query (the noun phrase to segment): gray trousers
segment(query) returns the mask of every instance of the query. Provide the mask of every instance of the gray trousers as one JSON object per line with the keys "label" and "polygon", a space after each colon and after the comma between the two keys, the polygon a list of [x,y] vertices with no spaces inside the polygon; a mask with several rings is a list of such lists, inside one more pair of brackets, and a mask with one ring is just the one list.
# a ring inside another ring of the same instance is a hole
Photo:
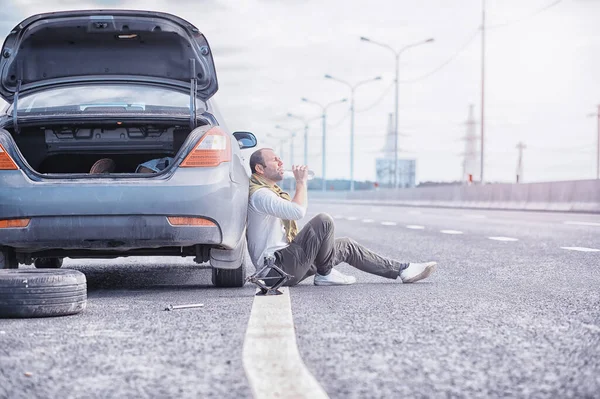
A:
{"label": "gray trousers", "polygon": [[[288,247],[275,252],[276,262],[285,272],[294,276],[285,285],[292,286],[317,273],[324,275],[329,274],[333,266],[344,262],[368,273],[391,279],[396,279],[401,271],[408,267],[408,263],[403,263],[383,257],[371,251],[349,238],[334,238],[334,221],[328,214],[320,213],[308,222],[293,240]],[[268,276],[273,276],[272,270]]]}

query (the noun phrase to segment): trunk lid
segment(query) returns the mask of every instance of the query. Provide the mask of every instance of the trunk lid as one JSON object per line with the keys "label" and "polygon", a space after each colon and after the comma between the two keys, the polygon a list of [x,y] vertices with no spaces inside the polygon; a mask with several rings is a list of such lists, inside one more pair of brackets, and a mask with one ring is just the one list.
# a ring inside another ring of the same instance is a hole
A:
{"label": "trunk lid", "polygon": [[166,13],[143,11],[115,10],[85,10],[39,14],[26,19],[14,28],[6,38],[0,54],[0,96],[11,104],[16,92],[22,93],[47,87],[77,82],[132,79],[180,89],[195,90],[199,98],[206,100],[213,96],[218,89],[216,71],[208,42],[202,33],[187,21]]}

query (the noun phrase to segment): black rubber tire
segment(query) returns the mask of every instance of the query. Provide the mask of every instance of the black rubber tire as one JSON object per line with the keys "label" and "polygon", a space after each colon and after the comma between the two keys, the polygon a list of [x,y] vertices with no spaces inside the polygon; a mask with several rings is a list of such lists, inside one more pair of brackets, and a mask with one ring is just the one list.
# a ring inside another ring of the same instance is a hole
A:
{"label": "black rubber tire", "polygon": [[60,316],[78,314],[86,308],[87,300],[87,287],[85,275],[79,271],[69,270],[19,269],[21,270],[0,270],[0,318],[26,318]]}
{"label": "black rubber tire", "polygon": [[6,248],[0,248],[0,269],[18,269],[18,263],[15,252],[13,250]]}
{"label": "black rubber tire", "polygon": [[212,282],[214,286],[224,288],[230,288],[241,287],[245,284],[246,274],[246,266],[244,261],[239,268],[235,269],[224,269],[212,268]]}
{"label": "black rubber tire", "polygon": [[59,258],[54,257],[50,258],[36,258],[34,262],[34,266],[39,269],[58,269],[62,267],[63,263],[63,258]]}

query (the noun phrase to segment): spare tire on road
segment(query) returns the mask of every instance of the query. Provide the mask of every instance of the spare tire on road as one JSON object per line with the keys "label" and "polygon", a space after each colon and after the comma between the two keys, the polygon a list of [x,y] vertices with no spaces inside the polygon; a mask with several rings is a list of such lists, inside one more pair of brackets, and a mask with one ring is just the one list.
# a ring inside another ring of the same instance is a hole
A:
{"label": "spare tire on road", "polygon": [[2,269],[0,273],[0,318],[21,318],[59,316],[77,314],[85,309],[87,302],[87,291],[86,278],[84,274],[76,270],[14,269]]}

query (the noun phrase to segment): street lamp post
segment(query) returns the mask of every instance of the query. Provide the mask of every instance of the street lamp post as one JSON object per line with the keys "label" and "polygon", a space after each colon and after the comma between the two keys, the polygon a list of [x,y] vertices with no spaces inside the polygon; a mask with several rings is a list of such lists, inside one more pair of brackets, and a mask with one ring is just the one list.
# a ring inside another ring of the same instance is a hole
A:
{"label": "street lamp post", "polygon": [[324,106],[321,104],[310,100],[306,98],[302,98],[302,101],[315,105],[321,108],[322,112],[322,128],[323,132],[322,143],[322,180],[323,178],[322,187],[322,191],[326,191],[326,115],[327,109],[331,106],[335,104],[346,102],[348,100],[345,98],[329,103]]}
{"label": "street lamp post", "polygon": [[284,156],[284,144],[286,140],[286,138],[282,138],[271,134],[266,134],[267,138],[274,140],[279,146],[279,150],[278,150],[280,158],[283,158]]}
{"label": "street lamp post", "polygon": [[597,150],[596,159],[597,157],[596,179],[600,179],[600,105],[599,103],[598,108],[596,113],[589,114],[588,117],[596,117],[597,119]]}
{"label": "street lamp post", "polygon": [[278,129],[283,130],[289,133],[290,133],[290,166],[293,165],[294,159],[294,138],[296,135],[296,131],[291,129],[285,128],[279,125],[276,125],[275,128]]}
{"label": "street lamp post", "polygon": [[295,115],[291,113],[286,114],[288,117],[300,120],[304,125],[304,165],[308,165],[308,138],[309,120],[306,119],[300,116]]}
{"label": "street lamp post", "polygon": [[[294,139],[296,135],[296,131],[291,129],[285,128],[279,125],[276,125],[275,128],[290,133],[290,146],[289,150],[290,158],[289,163],[290,161],[290,166],[287,168],[291,170],[291,167],[294,163]],[[293,183],[294,185],[293,179],[291,179],[289,185],[290,192],[293,188]]]}
{"label": "street lamp post", "polygon": [[399,98],[399,59],[401,54],[407,49],[424,44],[434,42],[433,38],[407,45],[397,51],[389,45],[374,41],[366,37],[360,37],[361,40],[383,47],[391,51],[395,56],[395,115],[394,138],[394,175],[393,184],[394,188],[397,188],[398,178],[397,180],[398,157],[398,132]]}
{"label": "street lamp post", "polygon": [[354,176],[354,131],[355,109],[355,92],[356,88],[364,84],[379,80],[381,80],[380,76],[370,79],[359,82],[353,85],[343,80],[334,77],[326,73],[325,78],[333,80],[343,84],[349,87],[351,91],[351,121],[350,144],[350,191],[354,191],[355,187]]}

